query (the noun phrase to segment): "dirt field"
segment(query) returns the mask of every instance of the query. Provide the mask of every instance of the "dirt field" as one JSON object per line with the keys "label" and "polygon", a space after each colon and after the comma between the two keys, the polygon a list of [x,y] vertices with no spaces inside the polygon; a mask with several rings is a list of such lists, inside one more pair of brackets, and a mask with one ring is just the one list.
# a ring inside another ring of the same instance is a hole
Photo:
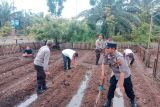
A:
{"label": "dirt field", "polygon": [[[44,93],[38,96],[38,99],[31,104],[30,107],[64,107],[68,105],[72,98],[77,92],[81,83],[84,79],[85,75],[90,75],[90,79],[86,89],[81,103],[81,107],[95,107],[95,102],[98,92],[99,78],[101,70],[100,65],[98,66],[95,65],[95,52],[90,50],[78,50],[79,54],[78,62],[78,66],[64,73],[63,66],[63,62],[60,51],[53,51],[51,55],[49,66],[49,70],[51,74],[47,79],[47,84],[48,82],[49,88]],[[29,96],[35,93],[36,85],[36,73],[33,66],[33,62],[20,57],[18,52],[18,54],[12,55],[12,57],[0,57],[0,107],[13,107],[24,101]],[[160,87],[160,83],[153,78],[151,74],[151,69],[146,69],[138,56],[136,56],[136,60],[132,68],[132,79],[137,100],[139,107],[160,107],[160,95],[159,91]],[[100,100],[97,105],[97,107],[102,107],[106,99],[109,83],[108,81],[110,76],[110,69],[106,66],[107,74],[105,85],[105,89],[102,93]],[[124,95],[125,107],[131,107],[128,98]],[[90,72],[90,74],[86,73]]]}

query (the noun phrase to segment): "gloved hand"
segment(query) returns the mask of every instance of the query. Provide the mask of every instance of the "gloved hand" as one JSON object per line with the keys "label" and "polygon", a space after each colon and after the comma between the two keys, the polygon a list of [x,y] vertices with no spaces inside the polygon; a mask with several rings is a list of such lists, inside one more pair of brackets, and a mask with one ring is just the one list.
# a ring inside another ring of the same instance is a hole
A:
{"label": "gloved hand", "polygon": [[103,91],[104,89],[103,85],[99,85],[99,91]]}

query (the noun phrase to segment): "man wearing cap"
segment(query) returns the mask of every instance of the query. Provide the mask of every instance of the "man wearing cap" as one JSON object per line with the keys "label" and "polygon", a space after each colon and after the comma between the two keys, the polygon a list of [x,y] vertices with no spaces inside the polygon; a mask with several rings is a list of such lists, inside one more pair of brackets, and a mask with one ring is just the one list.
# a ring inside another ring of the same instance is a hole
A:
{"label": "man wearing cap", "polygon": [[127,48],[124,50],[124,56],[129,66],[133,66],[132,65],[135,59],[134,58],[134,54],[132,50]]}
{"label": "man wearing cap", "polygon": [[[111,78],[110,79],[110,84],[108,92],[107,99],[108,99],[104,105],[104,107],[111,107],[113,96],[114,98],[114,94],[116,87],[118,81],[120,89],[123,95],[124,91],[125,88],[125,92],[129,98],[131,102],[131,107],[137,107],[137,105],[135,101],[135,95],[133,89],[133,87],[131,79],[131,72],[129,67],[128,66],[126,61],[121,53],[116,50],[117,48],[117,44],[113,42],[110,42],[106,44],[105,49],[105,53],[108,53],[106,54],[105,54],[103,59],[102,66],[101,78],[105,76],[105,72],[104,68],[105,64],[109,65],[109,66],[112,70],[113,74]],[[100,83],[100,89],[103,89],[103,84]]]}
{"label": "man wearing cap", "polygon": [[99,61],[100,55],[100,54],[103,50],[104,49],[104,45],[103,36],[102,35],[98,35],[98,39],[97,39],[95,44],[96,48],[95,53],[96,51],[96,64],[97,66]]}
{"label": "man wearing cap", "polygon": [[53,45],[53,41],[49,40],[46,42],[46,45],[40,48],[37,54],[35,59],[34,60],[34,65],[35,69],[37,72],[37,94],[40,94],[44,92],[47,88],[45,78],[46,80],[46,74],[49,74],[48,69],[48,64],[50,56],[50,49]]}
{"label": "man wearing cap", "polygon": [[64,63],[64,69],[65,71],[71,69],[70,64],[71,66],[71,62],[73,62],[73,65],[77,66],[75,65],[77,65],[77,61],[78,53],[75,51],[71,49],[64,49],[62,52],[63,59]]}

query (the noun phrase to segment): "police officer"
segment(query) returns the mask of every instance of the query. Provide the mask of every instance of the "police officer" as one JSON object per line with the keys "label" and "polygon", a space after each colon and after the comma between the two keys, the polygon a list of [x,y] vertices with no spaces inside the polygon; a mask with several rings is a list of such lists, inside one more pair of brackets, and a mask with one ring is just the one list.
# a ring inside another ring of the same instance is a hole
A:
{"label": "police officer", "polygon": [[103,50],[104,49],[104,45],[103,36],[102,35],[98,35],[98,39],[97,39],[95,44],[96,48],[95,53],[96,51],[96,64],[97,66],[99,61],[100,55],[100,54]]}
{"label": "police officer", "polygon": [[131,65],[133,64],[135,59],[134,58],[134,54],[132,50],[127,48],[124,50],[124,56],[129,66],[133,66]]}
{"label": "police officer", "polygon": [[[131,79],[131,72],[128,66],[126,61],[121,53],[116,50],[117,46],[117,44],[113,42],[110,42],[106,44],[105,49],[105,53],[108,53],[106,54],[105,54],[103,59],[102,66],[101,78],[104,77],[105,73],[104,66],[105,64],[110,65],[108,66],[112,69],[113,73],[112,77],[110,79],[110,84],[108,92],[107,99],[108,99],[104,105],[104,107],[111,107],[113,96],[114,98],[114,94],[116,87],[118,81],[120,89],[123,95],[125,89],[125,92],[129,98],[131,102],[131,107],[137,107],[137,105],[135,101],[135,95],[133,89],[133,87]],[[104,84],[100,84],[100,87],[98,88],[102,89],[103,85]]]}

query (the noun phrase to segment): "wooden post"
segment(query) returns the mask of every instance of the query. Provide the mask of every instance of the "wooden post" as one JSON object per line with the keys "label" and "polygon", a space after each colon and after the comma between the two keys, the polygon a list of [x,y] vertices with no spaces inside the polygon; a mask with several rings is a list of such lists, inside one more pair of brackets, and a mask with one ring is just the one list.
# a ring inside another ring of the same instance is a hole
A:
{"label": "wooden post", "polygon": [[33,45],[36,51],[36,48],[37,50],[35,43],[33,41]]}
{"label": "wooden post", "polygon": [[22,50],[21,44],[19,44],[19,50],[20,48],[19,52],[23,51]]}
{"label": "wooden post", "polygon": [[160,38],[158,41],[158,50],[157,55],[155,60],[153,72],[155,78],[156,77],[157,71],[157,66],[159,58],[160,48]]}

